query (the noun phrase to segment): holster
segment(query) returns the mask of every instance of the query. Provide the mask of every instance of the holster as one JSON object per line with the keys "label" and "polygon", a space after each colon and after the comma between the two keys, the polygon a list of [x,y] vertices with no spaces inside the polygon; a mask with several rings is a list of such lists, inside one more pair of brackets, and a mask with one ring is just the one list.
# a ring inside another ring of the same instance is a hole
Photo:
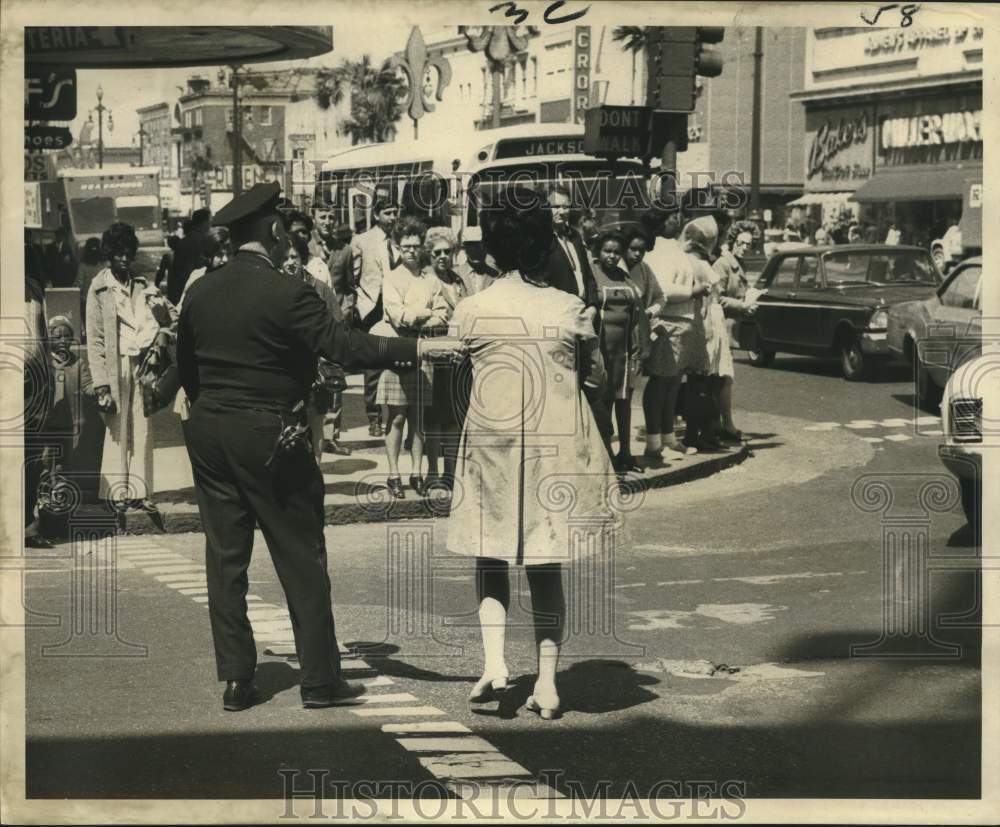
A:
{"label": "holster", "polygon": [[282,427],[269,457],[264,466],[274,471],[291,459],[300,451],[310,455],[312,450],[307,419],[305,402],[300,401],[289,414],[278,413],[282,423]]}

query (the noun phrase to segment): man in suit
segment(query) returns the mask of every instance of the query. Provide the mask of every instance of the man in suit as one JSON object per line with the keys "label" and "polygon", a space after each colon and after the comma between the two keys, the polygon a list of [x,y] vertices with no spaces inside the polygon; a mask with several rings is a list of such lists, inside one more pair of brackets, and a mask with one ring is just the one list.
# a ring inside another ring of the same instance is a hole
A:
{"label": "man in suit", "polygon": [[[360,328],[366,332],[383,318],[382,286],[385,276],[401,262],[400,252],[392,236],[392,231],[398,217],[398,208],[386,199],[378,199],[373,206],[374,226],[355,237],[352,241],[356,295],[356,310]],[[375,401],[381,370],[365,371],[365,399],[370,435],[377,438],[383,435],[381,408]]]}
{"label": "man in suit", "polygon": [[278,438],[289,426],[302,423],[298,413],[316,374],[318,355],[353,368],[418,367],[420,355],[454,354],[456,341],[381,338],[351,329],[334,319],[316,292],[302,281],[290,279],[276,269],[286,258],[288,238],[277,209],[279,184],[259,184],[233,200],[216,217],[216,223],[229,226],[235,254],[229,263],[194,282],[185,299],[178,328],[177,357],[180,378],[192,406],[184,430],[206,542],[206,566],[210,614],[219,680],[226,681],[223,708],[236,712],[253,705],[256,650],[245,603],[254,529],[260,525],[287,598],[301,670],[301,699],[306,708],[326,707],[364,690],[343,680],[333,617],[324,535],[323,478],[306,437],[294,439],[292,451],[278,451]]}
{"label": "man in suit", "polygon": [[[547,284],[580,297],[587,306],[598,306],[599,300],[596,283],[591,267],[590,255],[579,233],[572,227],[570,220],[572,199],[569,190],[559,184],[548,189],[547,202],[552,215],[553,239],[545,266]],[[603,388],[593,381],[584,381],[583,389],[608,452],[613,456],[611,441],[613,428],[610,410],[604,398]],[[603,376],[603,363],[598,374]],[[595,315],[595,328],[599,317]]]}

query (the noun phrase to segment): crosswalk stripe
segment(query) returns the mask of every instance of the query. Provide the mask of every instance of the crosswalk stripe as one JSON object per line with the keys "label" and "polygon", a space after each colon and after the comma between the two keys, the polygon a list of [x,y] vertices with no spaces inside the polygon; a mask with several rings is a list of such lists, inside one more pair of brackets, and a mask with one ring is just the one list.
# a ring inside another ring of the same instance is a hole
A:
{"label": "crosswalk stripe", "polygon": [[434,707],[428,706],[393,707],[379,707],[353,709],[349,710],[354,714],[363,717],[413,717],[446,715],[443,711]]}
{"label": "crosswalk stripe", "polygon": [[397,741],[403,748],[413,752],[430,752],[451,753],[468,752],[491,753],[499,753],[498,749],[479,736],[470,735],[457,737],[432,737],[398,738]]}
{"label": "crosswalk stripe", "polygon": [[476,753],[461,753],[429,757],[417,757],[423,767],[439,778],[467,779],[476,778],[505,778],[532,775],[527,769],[497,752],[480,752]]}
{"label": "crosswalk stripe", "polygon": [[204,568],[192,563],[182,563],[184,564],[157,566],[147,567],[143,565],[143,573],[154,575],[163,574],[170,574],[191,573],[204,572]]}
{"label": "crosswalk stripe", "polygon": [[430,732],[435,733],[472,733],[471,729],[460,723],[453,721],[433,721],[431,722],[409,722],[382,724],[381,730],[388,733],[399,734],[413,734]]}
{"label": "crosswalk stripe", "polygon": [[364,705],[373,704],[406,703],[417,702],[418,698],[408,693],[387,693],[383,694],[364,695],[354,698],[347,698],[336,701],[336,705]]}

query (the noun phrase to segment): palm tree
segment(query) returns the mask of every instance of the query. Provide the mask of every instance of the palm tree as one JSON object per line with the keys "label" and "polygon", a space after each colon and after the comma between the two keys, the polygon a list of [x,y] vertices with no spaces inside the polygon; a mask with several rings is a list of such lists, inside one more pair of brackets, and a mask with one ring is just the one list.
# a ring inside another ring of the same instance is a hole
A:
{"label": "palm tree", "polygon": [[636,61],[636,56],[645,49],[647,42],[647,31],[645,27],[631,26],[621,26],[614,29],[612,33],[613,41],[622,43],[622,49],[631,52],[631,71],[632,75],[631,90],[631,104],[635,105]]}
{"label": "palm tree", "polygon": [[364,55],[359,61],[344,60],[338,68],[320,70],[317,75],[315,97],[318,106],[323,109],[339,105],[344,101],[345,92],[350,91],[350,116],[344,121],[344,126],[350,135],[354,144],[364,141],[379,142],[388,140],[394,135],[396,123],[402,115],[402,100],[405,96],[405,82],[401,76],[385,62],[377,68],[372,64],[370,56]]}

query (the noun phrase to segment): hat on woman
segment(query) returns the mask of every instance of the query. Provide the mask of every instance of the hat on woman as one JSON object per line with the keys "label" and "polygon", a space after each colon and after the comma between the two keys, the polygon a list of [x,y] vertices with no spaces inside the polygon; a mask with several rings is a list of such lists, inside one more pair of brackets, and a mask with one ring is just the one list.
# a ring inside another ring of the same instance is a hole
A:
{"label": "hat on woman", "polygon": [[684,226],[681,237],[686,251],[699,253],[708,257],[715,246],[718,235],[718,226],[713,216],[704,216],[691,221]]}

